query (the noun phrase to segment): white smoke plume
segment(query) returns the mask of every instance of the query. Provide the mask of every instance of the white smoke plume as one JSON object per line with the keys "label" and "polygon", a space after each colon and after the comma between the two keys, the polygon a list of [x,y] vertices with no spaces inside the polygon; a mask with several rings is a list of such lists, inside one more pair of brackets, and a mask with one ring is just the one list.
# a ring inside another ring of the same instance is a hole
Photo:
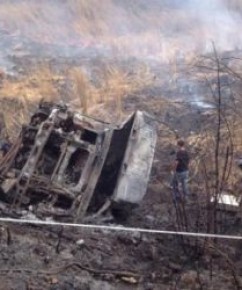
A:
{"label": "white smoke plume", "polygon": [[[145,58],[159,60],[169,60],[175,57],[183,57],[206,52],[211,50],[213,41],[219,51],[224,51],[242,48],[242,39],[240,35],[240,28],[242,23],[241,12],[232,8],[230,0],[226,4],[225,0],[141,0],[87,0],[54,0],[50,1],[44,0],[40,1],[34,0],[17,0],[6,1],[0,0],[0,32],[9,34],[10,38],[15,37],[16,41],[24,44],[28,41],[43,45],[52,45],[60,47],[58,52],[72,56],[76,52],[81,54],[81,50],[94,50],[110,56]],[[8,45],[2,41],[0,46]]]}

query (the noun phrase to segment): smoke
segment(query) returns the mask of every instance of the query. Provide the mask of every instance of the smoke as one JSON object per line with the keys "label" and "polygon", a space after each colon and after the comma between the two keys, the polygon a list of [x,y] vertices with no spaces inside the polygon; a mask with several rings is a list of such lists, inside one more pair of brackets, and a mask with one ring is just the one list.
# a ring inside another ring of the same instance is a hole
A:
{"label": "smoke", "polygon": [[[213,49],[212,42],[215,43],[216,47],[219,52],[241,49],[242,41],[240,34],[240,29],[242,22],[240,11],[230,10],[228,8],[222,0],[205,0],[201,1],[197,0],[188,0],[184,1],[179,1],[180,5],[179,10],[176,11],[165,28],[161,30],[162,39],[164,40],[164,44],[163,53],[168,56],[172,50],[172,54],[184,57],[185,55],[202,54],[209,52]],[[170,31],[170,38],[167,37],[167,31]],[[172,46],[172,42],[176,44]]]}
{"label": "smoke", "polygon": [[240,36],[240,30],[242,19],[239,11],[229,9],[224,0],[133,0],[91,0],[87,1],[81,0],[62,0],[42,1],[32,0],[4,1],[0,0],[0,34],[4,32],[9,38],[1,38],[7,41],[1,41],[0,48],[6,49],[7,45],[13,45],[8,49],[12,49],[21,42],[24,50],[27,44],[34,43],[44,47],[43,52],[58,53],[58,55],[72,56],[85,53],[91,56],[93,52],[109,56],[123,57],[123,58],[132,56],[137,58],[170,61],[176,58],[185,58],[197,54],[209,52],[212,48],[213,41],[219,51],[224,51],[242,48],[242,40]]}
{"label": "smoke", "polygon": [[239,11],[228,9],[228,5],[226,5],[224,1],[220,0],[206,0],[202,1],[196,0],[190,0],[187,5],[188,13],[192,15],[197,19],[199,29],[198,32],[198,38],[200,38],[200,43],[203,42],[205,50],[209,46],[209,42],[213,41],[216,45],[219,50],[232,50],[236,48],[241,48],[242,40],[240,36],[240,29],[242,22],[241,15]]}

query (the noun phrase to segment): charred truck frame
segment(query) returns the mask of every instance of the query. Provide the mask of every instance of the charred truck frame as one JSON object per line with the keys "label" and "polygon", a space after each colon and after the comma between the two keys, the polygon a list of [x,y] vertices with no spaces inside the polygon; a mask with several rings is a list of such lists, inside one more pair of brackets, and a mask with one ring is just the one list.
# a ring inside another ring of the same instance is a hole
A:
{"label": "charred truck frame", "polygon": [[125,210],[139,204],[145,195],[154,156],[156,137],[155,122],[147,113],[138,111],[133,114],[120,126],[115,126],[72,111],[67,106],[46,102],[41,102],[38,109],[32,116],[29,124],[23,126],[20,135],[9,151],[2,159],[0,169],[0,176],[1,200],[10,203],[12,208],[32,206],[38,212],[60,216],[66,215],[77,221],[82,221],[85,217],[98,215],[110,207],[115,211]]}

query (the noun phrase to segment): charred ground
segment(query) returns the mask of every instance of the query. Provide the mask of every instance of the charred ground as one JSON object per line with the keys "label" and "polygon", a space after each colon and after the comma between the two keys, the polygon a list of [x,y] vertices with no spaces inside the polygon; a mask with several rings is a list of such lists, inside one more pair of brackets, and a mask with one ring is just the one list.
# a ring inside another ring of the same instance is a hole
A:
{"label": "charred ground", "polygon": [[[85,230],[51,227],[10,225],[2,224],[1,235],[1,253],[2,265],[0,270],[3,289],[192,289],[239,289],[241,268],[239,241],[230,242],[222,240],[215,242],[205,239],[149,235],[133,233]],[[121,99],[121,107],[117,107],[117,100],[107,99],[87,109],[98,117],[105,117],[109,121],[115,120],[118,115],[121,119],[136,109],[146,110],[157,118],[158,133],[159,137],[148,191],[141,205],[133,211],[129,219],[121,223],[127,226],[174,230],[203,231],[207,229],[206,217],[199,227],[195,222],[198,218],[198,212],[201,211],[200,196],[206,192],[199,186],[199,175],[194,174],[191,187],[195,197],[178,213],[172,201],[171,190],[165,185],[169,180],[169,166],[172,156],[170,155],[177,136],[182,136],[189,139],[191,152],[196,156],[197,144],[193,145],[194,140],[201,139],[206,145],[207,140],[198,137],[202,130],[215,120],[214,110],[203,106],[207,102],[212,102],[204,80],[198,78],[199,85],[186,85],[178,76],[172,83],[168,77],[166,82],[158,67],[150,67],[147,86],[123,95]],[[12,121],[11,111],[13,106],[28,116],[37,105],[36,101],[21,101],[3,95],[1,102],[10,111],[8,128],[10,135],[13,127],[17,132],[17,127]],[[51,60],[52,65],[59,69],[58,78],[53,76],[48,80],[53,88],[57,88],[64,96],[71,79],[61,74],[63,65],[56,60]],[[233,216],[228,215],[221,221],[220,233],[233,234],[240,234],[240,222]],[[93,222],[100,224],[120,224],[108,215]],[[27,68],[24,60],[16,61],[17,66],[28,70],[33,59],[26,60]],[[192,98],[194,91],[203,91],[204,98],[196,102]],[[18,79],[4,75],[3,82],[14,84]],[[100,67],[100,61],[90,61],[88,68]],[[34,218],[29,212],[19,210],[18,215]],[[125,62],[119,62],[118,67],[127,70],[132,75]],[[234,82],[239,88],[239,81],[234,76],[229,76]],[[28,86],[29,91],[36,88],[31,82]],[[81,59],[73,61],[76,66],[83,61]],[[191,94],[191,103],[187,101],[187,94]],[[140,67],[138,62],[134,60],[133,66]],[[7,214],[2,206],[2,215]],[[76,102],[83,108],[77,98]],[[45,73],[45,80],[49,78]],[[169,67],[163,66],[168,71]],[[206,216],[205,212],[200,213]],[[224,86],[228,85],[225,81]]]}
{"label": "charred ground", "polygon": [[[200,30],[191,29],[191,23],[196,23],[197,18],[193,16],[188,22],[182,1],[152,1],[152,8],[147,13],[147,1],[135,1],[127,15],[111,5],[116,2],[123,9],[127,1],[106,1],[100,12],[104,20],[108,6],[126,25],[120,25],[116,20],[111,32],[107,29],[109,22],[101,25],[95,4],[83,7],[72,0],[68,16],[74,20],[64,33],[59,27],[67,24],[62,16],[63,6],[58,9],[57,25],[52,30],[51,13],[46,15],[44,11],[33,17],[36,7],[28,1],[14,6],[18,1],[11,1],[0,13],[1,55],[1,111],[4,115],[8,134],[12,141],[19,131],[22,123],[28,122],[40,99],[66,102],[86,113],[110,122],[122,121],[130,113],[138,109],[147,111],[156,117],[159,135],[151,178],[146,196],[141,204],[122,225],[129,226],[173,230],[180,230],[241,235],[241,218],[232,212],[219,215],[215,222],[209,214],[207,197],[217,191],[215,162],[221,166],[220,177],[230,172],[229,179],[222,183],[224,190],[240,197],[241,189],[241,176],[235,165],[231,174],[228,164],[234,164],[241,153],[240,120],[241,96],[241,63],[240,40],[237,49],[225,54],[224,39],[234,48],[237,32],[234,28],[230,42],[231,30],[224,30],[226,25],[215,25],[210,35],[210,20],[202,33],[213,38],[219,49],[219,63],[216,57],[216,49],[209,55],[206,48],[210,41],[202,39]],[[7,289],[241,289],[241,241],[231,241],[142,234],[56,227],[24,226],[2,223],[0,236],[1,282],[0,288]],[[177,210],[172,200],[171,192],[167,185],[170,179],[169,166],[177,136],[185,137],[192,155],[192,178],[190,184],[193,196],[189,202]],[[222,94],[222,123],[220,129],[219,161],[215,153],[218,129],[219,90]],[[94,221],[99,224],[120,224],[108,215]],[[36,218],[31,212],[20,209],[14,216]],[[86,26],[75,21],[80,11],[83,18],[93,20]],[[225,11],[218,4],[216,19]],[[199,17],[200,28],[204,14],[205,5],[201,7],[203,12]],[[6,216],[5,206],[1,203],[1,215]],[[203,51],[204,57],[194,57],[194,50],[199,54]],[[142,17],[133,16],[133,11],[138,11]],[[59,5],[59,1],[52,1],[53,8]],[[160,24],[164,28],[160,39]],[[156,30],[150,34],[146,27]],[[67,34],[74,29],[74,37]],[[179,52],[179,46],[184,48],[183,54]],[[177,20],[170,25],[171,17]],[[183,25],[179,25],[180,18],[184,20]],[[44,8],[48,7],[49,1],[44,3]],[[112,12],[109,21],[113,21]],[[184,31],[186,36],[180,38]],[[33,27],[28,26],[32,21]]]}

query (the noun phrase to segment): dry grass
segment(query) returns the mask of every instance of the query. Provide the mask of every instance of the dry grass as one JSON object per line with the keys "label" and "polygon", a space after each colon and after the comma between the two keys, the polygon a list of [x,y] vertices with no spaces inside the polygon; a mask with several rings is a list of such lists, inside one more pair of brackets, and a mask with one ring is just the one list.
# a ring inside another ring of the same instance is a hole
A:
{"label": "dry grass", "polygon": [[36,105],[41,99],[56,101],[60,101],[60,81],[66,88],[71,84],[71,90],[65,100],[74,106],[75,109],[80,109],[83,113],[96,112],[99,108],[106,109],[111,106],[112,108],[112,113],[115,117],[115,121],[119,121],[119,118],[123,117],[123,103],[126,97],[137,93],[143,89],[152,85],[154,77],[150,70],[145,66],[140,65],[136,72],[130,73],[116,66],[109,66],[99,72],[99,80],[94,83],[83,69],[77,67],[69,69],[66,75],[62,75],[55,72],[47,65],[42,65],[31,70],[29,74],[17,80],[11,80],[5,79],[0,90],[1,104],[0,112],[4,114],[6,124],[9,133],[13,132],[15,135],[16,129],[19,129],[21,124],[27,122],[32,106]]}
{"label": "dry grass", "polygon": [[62,80],[63,77],[54,73],[47,65],[43,65],[29,71],[29,73],[27,76],[23,76],[17,80],[11,80],[5,79],[1,87],[1,96],[8,98],[23,98],[29,101],[37,101],[43,98],[48,99],[46,100],[54,99],[58,98],[58,92],[57,85],[58,81]]}
{"label": "dry grass", "polygon": [[0,111],[4,116],[5,122],[7,129],[8,134],[14,136],[20,129],[22,124],[28,122],[30,113],[32,109],[41,99],[52,100],[58,100],[59,98],[58,90],[57,85],[59,80],[60,80],[64,77],[54,74],[48,66],[43,65],[30,71],[28,75],[18,79],[19,80],[11,80],[7,79],[3,80],[0,91],[1,102]]}
{"label": "dry grass", "polygon": [[72,81],[73,95],[73,97],[79,100],[79,103],[82,110],[85,114],[87,113],[89,104],[94,101],[93,100],[93,92],[94,92],[91,84],[87,77],[82,71],[77,68],[73,68],[69,73],[70,77]]}
{"label": "dry grass", "polygon": [[73,86],[73,90],[72,99],[79,100],[79,104],[82,109],[85,113],[89,112],[93,107],[96,108],[98,104],[110,106],[110,104],[114,104],[113,107],[115,114],[117,118],[122,117],[123,109],[122,110],[123,105],[122,104],[126,97],[134,94],[147,87],[151,86],[154,80],[154,76],[146,66],[141,66],[136,72],[132,74],[123,70],[116,66],[109,66],[100,72],[99,81],[94,84],[88,78],[84,71],[79,68],[72,69],[69,73]]}
{"label": "dry grass", "polygon": [[7,135],[13,138],[17,138],[16,137],[21,128],[21,125],[29,121],[29,112],[31,108],[31,104],[30,104],[24,99],[17,100],[9,99],[2,99],[1,102],[0,113],[2,117],[1,120],[2,125],[3,123],[3,132],[1,132],[1,136],[3,135]]}
{"label": "dry grass", "polygon": [[[211,39],[222,45],[233,43],[233,39],[234,35],[239,35],[239,27],[236,32],[234,26],[227,30],[227,26],[218,31],[217,26],[221,27],[220,23],[211,26],[207,19],[202,20],[199,16],[184,9],[167,9],[163,4],[158,1],[153,1],[150,5],[144,1],[124,1],[119,3],[112,0],[105,0],[101,1],[93,0],[74,0],[62,1],[60,5],[57,1],[22,1],[11,3],[0,3],[0,27],[12,32],[15,35],[27,38],[37,42],[43,43],[60,44],[80,46],[98,46],[100,50],[107,47],[111,48],[114,54],[162,58],[163,60],[172,59],[175,55],[179,55],[182,47],[185,55],[198,49],[201,51],[206,49],[207,44],[211,44]],[[229,2],[228,6],[233,7],[242,6],[241,1],[237,1]]]}
{"label": "dry grass", "polygon": [[[97,46],[101,49],[107,47],[112,48],[113,55],[122,56],[155,57],[165,60],[174,65],[181,47],[186,53],[182,56],[189,59],[192,55],[188,53],[204,46],[206,37],[213,39],[214,28],[203,26],[194,15],[189,15],[185,9],[177,10],[167,9],[158,1],[154,1],[154,6],[144,1],[131,1],[124,0],[119,2],[111,0],[98,1],[94,0],[75,0],[61,1],[61,6],[58,1],[19,1],[0,3],[0,28],[4,28],[15,36],[24,37],[42,43],[60,44],[87,46]],[[53,72],[47,65],[31,71],[29,75],[24,77],[17,81],[5,80],[0,92],[2,97],[11,98],[16,98],[23,103],[23,108],[16,112],[23,119],[28,109],[26,104],[35,102],[42,98],[58,100],[60,96],[58,81],[72,82],[72,89],[70,101],[82,108],[83,112],[87,113],[95,107],[113,103],[114,112],[118,117],[123,115],[123,102],[126,96],[133,95],[152,84],[153,76],[147,67],[142,66],[132,74],[115,66],[108,67],[100,73],[100,82],[94,83],[86,73],[79,68],[71,69],[65,77]],[[226,3],[233,9],[241,6],[242,2],[237,0]],[[176,67],[174,66],[174,75],[176,75]],[[8,114],[12,115],[12,109]]]}

